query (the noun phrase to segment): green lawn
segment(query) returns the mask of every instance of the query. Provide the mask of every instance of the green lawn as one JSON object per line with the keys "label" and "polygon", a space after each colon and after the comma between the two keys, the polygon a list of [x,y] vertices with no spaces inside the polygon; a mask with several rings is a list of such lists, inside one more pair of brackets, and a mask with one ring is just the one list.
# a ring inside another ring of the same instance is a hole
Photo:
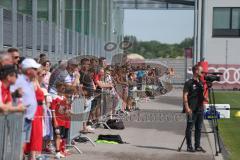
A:
{"label": "green lawn", "polygon": [[230,159],[233,160],[240,160],[240,118],[233,117],[237,111],[240,111],[240,92],[229,92],[225,91],[227,92],[217,92],[215,93],[216,103],[221,104],[230,104],[231,106],[231,118],[229,119],[222,119],[219,121],[220,133],[220,134],[223,139],[225,146],[230,153]]}

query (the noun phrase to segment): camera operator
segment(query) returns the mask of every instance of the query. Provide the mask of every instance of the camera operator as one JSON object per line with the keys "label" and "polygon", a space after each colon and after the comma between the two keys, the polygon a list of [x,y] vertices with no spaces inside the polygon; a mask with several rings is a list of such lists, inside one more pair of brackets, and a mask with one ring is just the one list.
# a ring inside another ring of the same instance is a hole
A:
{"label": "camera operator", "polygon": [[[183,92],[183,99],[185,110],[187,114],[187,125],[185,134],[187,143],[187,151],[189,152],[193,152],[198,151],[205,152],[205,150],[201,147],[200,142],[201,136],[201,132],[203,120],[203,115],[204,109],[203,105],[204,97],[204,90],[202,82],[200,80],[201,75],[202,77],[203,72],[203,68],[200,66],[196,65],[192,67],[193,77],[189,80],[185,82]],[[195,148],[193,148],[192,143],[192,132],[193,124],[195,127]]]}

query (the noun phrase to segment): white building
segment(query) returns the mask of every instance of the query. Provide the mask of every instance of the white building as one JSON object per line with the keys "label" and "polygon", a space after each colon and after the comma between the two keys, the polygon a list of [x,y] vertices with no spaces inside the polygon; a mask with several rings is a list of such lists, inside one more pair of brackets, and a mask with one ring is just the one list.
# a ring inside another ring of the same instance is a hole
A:
{"label": "white building", "polygon": [[196,13],[195,11],[196,22],[198,19],[198,25],[195,26],[195,33],[197,33],[195,37],[195,60],[199,61],[200,59],[205,58],[205,60],[209,62],[210,71],[215,71],[224,73],[222,80],[221,88],[239,88],[240,80],[240,0],[200,0],[198,4],[195,5]]}

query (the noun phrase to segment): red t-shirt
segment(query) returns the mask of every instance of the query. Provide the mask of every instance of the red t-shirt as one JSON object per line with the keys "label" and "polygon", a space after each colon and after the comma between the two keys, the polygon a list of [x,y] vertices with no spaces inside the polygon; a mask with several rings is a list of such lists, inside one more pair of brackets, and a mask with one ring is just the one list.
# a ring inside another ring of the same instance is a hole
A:
{"label": "red t-shirt", "polygon": [[0,82],[1,84],[1,91],[2,103],[4,104],[8,104],[6,103],[12,102],[12,98],[11,93],[9,87],[7,88],[1,83],[3,82]]}
{"label": "red t-shirt", "polygon": [[66,104],[65,98],[58,97],[54,99],[53,99],[51,103],[51,109],[56,111],[55,112],[56,120],[58,124],[58,126],[62,126],[66,128],[69,128],[70,126],[70,116],[69,118],[66,114],[66,111],[70,109],[70,106]]}
{"label": "red t-shirt", "polygon": [[94,74],[93,77],[94,82],[96,85],[96,82],[101,80],[101,75],[99,74]]}

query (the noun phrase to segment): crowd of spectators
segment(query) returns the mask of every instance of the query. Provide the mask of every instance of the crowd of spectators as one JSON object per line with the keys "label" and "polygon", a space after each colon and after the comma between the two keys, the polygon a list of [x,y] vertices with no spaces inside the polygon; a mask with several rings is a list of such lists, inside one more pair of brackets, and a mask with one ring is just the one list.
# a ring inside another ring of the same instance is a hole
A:
{"label": "crowd of spectators", "polygon": [[[154,83],[156,76],[161,74],[160,68],[152,68],[149,66],[139,66],[127,64],[122,66],[114,65],[116,66],[107,65],[106,58],[82,58],[80,62],[75,59],[65,60],[58,61],[57,67],[53,67],[51,62],[45,54],[40,54],[39,58],[34,59],[20,56],[19,50],[15,48],[11,48],[6,51],[0,51],[0,113],[24,112],[24,123],[23,136],[24,142],[23,149],[24,155],[28,155],[29,159],[33,160],[40,156],[43,151],[55,154],[55,158],[63,158],[69,155],[66,145],[69,133],[71,114],[71,103],[75,97],[84,97],[85,109],[89,109],[90,114],[87,121],[83,123],[83,128],[79,129],[81,133],[91,133],[95,131],[92,125],[98,123],[101,113],[101,103],[102,95],[106,93],[110,95],[111,103],[109,114],[111,116],[115,112],[121,98],[122,102],[120,106],[121,112],[130,112],[137,109],[134,99],[134,91],[140,91],[144,90],[143,82],[145,81],[149,84]],[[172,73],[174,70],[168,70]]]}

